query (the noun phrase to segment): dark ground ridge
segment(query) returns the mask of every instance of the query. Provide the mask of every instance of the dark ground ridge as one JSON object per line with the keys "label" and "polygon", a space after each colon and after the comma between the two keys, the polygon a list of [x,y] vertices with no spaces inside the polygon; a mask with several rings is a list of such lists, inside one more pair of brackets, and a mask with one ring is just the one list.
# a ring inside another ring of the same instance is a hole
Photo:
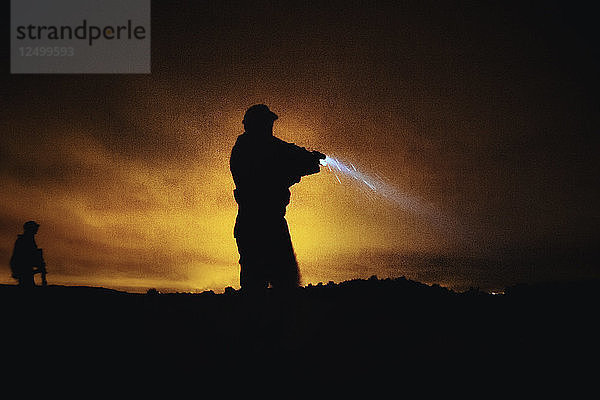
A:
{"label": "dark ground ridge", "polygon": [[380,360],[414,357],[442,356],[451,359],[504,360],[518,357],[537,358],[550,355],[593,359],[598,349],[597,307],[600,302],[600,280],[588,280],[515,285],[505,289],[504,294],[493,295],[474,288],[464,292],[456,292],[437,285],[428,285],[404,278],[382,279],[374,277],[300,288],[291,295],[270,290],[260,296],[249,296],[230,288],[223,293],[161,293],[151,289],[146,294],[125,292],[99,287],[73,286],[51,286],[24,291],[13,285],[0,285],[0,299],[4,316],[3,340],[13,343],[36,343],[42,341],[49,351],[95,354],[135,354],[156,357],[174,357],[184,354],[188,358],[233,357],[252,357],[269,354],[279,357],[347,356]]}

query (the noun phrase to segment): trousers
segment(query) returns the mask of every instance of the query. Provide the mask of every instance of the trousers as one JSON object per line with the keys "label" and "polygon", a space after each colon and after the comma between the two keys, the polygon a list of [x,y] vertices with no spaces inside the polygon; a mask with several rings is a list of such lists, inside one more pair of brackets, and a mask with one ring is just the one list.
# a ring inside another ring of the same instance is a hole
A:
{"label": "trousers", "polygon": [[264,219],[250,218],[245,218],[238,215],[235,232],[237,246],[240,257],[240,285],[242,290],[247,292],[264,290],[270,286],[274,289],[292,289],[298,287],[300,283],[300,274],[287,223],[284,217]]}

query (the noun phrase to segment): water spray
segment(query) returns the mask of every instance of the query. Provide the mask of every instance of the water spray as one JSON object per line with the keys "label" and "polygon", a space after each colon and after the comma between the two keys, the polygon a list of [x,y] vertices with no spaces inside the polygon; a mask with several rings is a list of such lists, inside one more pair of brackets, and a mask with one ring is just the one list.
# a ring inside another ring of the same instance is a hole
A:
{"label": "water spray", "polygon": [[410,195],[387,183],[375,173],[373,176],[361,171],[352,162],[344,162],[332,156],[328,156],[320,160],[320,164],[333,173],[338,183],[342,185],[342,180],[349,180],[368,192],[385,199],[405,210],[414,214],[437,220],[443,219],[443,215],[434,206],[415,196]]}

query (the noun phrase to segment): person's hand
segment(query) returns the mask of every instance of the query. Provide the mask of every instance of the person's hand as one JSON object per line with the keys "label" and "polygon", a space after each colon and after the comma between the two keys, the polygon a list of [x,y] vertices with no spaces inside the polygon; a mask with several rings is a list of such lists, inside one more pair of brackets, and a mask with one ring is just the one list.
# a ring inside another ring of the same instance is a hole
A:
{"label": "person's hand", "polygon": [[326,155],[317,151],[312,151],[312,152],[318,160],[323,159],[327,158],[326,157]]}

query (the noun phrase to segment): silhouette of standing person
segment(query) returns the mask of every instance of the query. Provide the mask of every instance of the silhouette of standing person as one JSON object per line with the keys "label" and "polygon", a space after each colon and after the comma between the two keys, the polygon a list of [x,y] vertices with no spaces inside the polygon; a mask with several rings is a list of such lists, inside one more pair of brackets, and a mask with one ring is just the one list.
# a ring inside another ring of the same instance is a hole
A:
{"label": "silhouette of standing person", "polygon": [[244,133],[238,136],[230,156],[230,168],[235,184],[234,196],[239,208],[234,228],[234,232],[240,257],[240,284],[243,292],[253,292],[262,291],[270,286],[276,289],[291,289],[297,287],[300,283],[299,271],[288,228],[285,218],[286,208],[290,200],[290,187],[294,184],[300,182],[301,177],[319,172],[320,166],[319,160],[325,158],[324,154],[306,149],[284,141],[273,136],[273,125],[278,116],[262,103],[250,107],[246,112],[243,119]]}
{"label": "silhouette of standing person", "polygon": [[19,235],[15,243],[10,263],[13,278],[17,279],[19,286],[25,288],[30,288],[35,287],[34,274],[41,273],[42,277],[42,286],[46,286],[46,265],[43,258],[42,249],[38,248],[34,238],[38,231],[40,225],[34,221],[28,221],[23,225],[24,233]]}

